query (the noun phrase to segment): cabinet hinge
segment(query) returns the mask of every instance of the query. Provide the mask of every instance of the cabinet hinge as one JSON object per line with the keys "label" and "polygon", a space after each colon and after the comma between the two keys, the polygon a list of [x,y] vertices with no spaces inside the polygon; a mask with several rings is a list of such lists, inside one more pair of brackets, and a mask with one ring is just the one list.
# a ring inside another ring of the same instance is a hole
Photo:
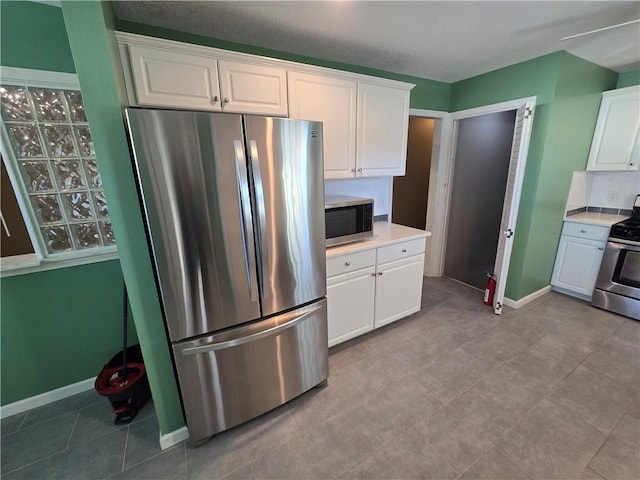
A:
{"label": "cabinet hinge", "polygon": [[525,107],[525,111],[524,118],[527,119],[531,117],[533,113],[533,109],[530,107]]}
{"label": "cabinet hinge", "polygon": [[495,309],[497,312],[501,312],[503,306],[501,302],[497,302],[496,304],[496,308]]}
{"label": "cabinet hinge", "polygon": [[514,234],[513,230],[511,229],[506,229],[508,230],[504,232],[506,236],[506,238],[511,238]]}

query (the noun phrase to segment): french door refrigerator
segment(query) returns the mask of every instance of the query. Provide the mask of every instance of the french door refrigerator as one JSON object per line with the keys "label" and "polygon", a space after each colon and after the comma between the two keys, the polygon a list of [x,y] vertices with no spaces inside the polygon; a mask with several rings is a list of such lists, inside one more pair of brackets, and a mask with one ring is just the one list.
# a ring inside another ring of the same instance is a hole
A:
{"label": "french door refrigerator", "polygon": [[127,108],[126,117],[157,281],[191,442],[197,442],[277,407],[326,380],[328,371],[322,123],[232,114]]}

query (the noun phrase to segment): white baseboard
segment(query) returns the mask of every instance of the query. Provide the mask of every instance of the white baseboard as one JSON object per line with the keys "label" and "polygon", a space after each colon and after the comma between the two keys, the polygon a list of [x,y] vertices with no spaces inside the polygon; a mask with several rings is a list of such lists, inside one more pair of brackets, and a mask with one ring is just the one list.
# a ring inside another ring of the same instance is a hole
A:
{"label": "white baseboard", "polygon": [[532,293],[516,301],[508,298],[504,296],[503,304],[511,308],[518,309],[544,295],[552,290],[551,286],[549,285],[539,290]]}
{"label": "white baseboard", "polygon": [[96,377],[88,379],[28,398],[0,407],[0,418],[4,418],[33,409],[71,396],[79,393],[93,389]]}
{"label": "white baseboard", "polygon": [[579,299],[590,303],[592,300],[592,295],[587,295],[575,292],[561,287],[553,286],[552,289],[553,291]]}
{"label": "white baseboard", "polygon": [[173,431],[163,435],[161,431],[160,434],[159,441],[161,450],[167,449],[189,438],[188,428],[185,426]]}

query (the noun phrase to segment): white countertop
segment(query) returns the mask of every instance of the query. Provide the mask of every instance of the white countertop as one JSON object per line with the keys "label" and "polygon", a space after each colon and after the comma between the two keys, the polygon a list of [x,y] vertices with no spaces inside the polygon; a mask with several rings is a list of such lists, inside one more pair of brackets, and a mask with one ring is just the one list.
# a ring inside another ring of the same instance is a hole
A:
{"label": "white countertop", "polygon": [[628,218],[628,215],[621,215],[601,213],[585,212],[565,217],[563,221],[594,225],[605,226],[610,226],[616,223],[624,220]]}
{"label": "white countertop", "polygon": [[386,222],[375,222],[374,225],[373,237],[368,239],[343,245],[334,246],[326,248],[326,256],[330,257],[352,252],[375,248],[400,241],[432,236],[431,232]]}

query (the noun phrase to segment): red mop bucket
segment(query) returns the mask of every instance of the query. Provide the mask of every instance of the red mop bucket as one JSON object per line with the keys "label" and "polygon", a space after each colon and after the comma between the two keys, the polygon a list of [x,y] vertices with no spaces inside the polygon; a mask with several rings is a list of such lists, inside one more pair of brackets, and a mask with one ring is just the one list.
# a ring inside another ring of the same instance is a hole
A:
{"label": "red mop bucket", "polygon": [[125,365],[122,361],[125,357],[124,351],[117,354],[102,369],[95,382],[95,390],[101,395],[107,397],[111,404],[116,417],[114,421],[116,425],[125,424],[131,422],[150,397],[150,391],[145,368],[143,364],[139,344],[126,349],[126,355],[129,359]]}
{"label": "red mop bucket", "polygon": [[114,423],[118,425],[131,422],[150,397],[150,390],[140,346],[136,345],[127,348],[128,299],[125,286],[123,296],[123,317],[124,321],[123,350],[114,356],[102,369],[95,382],[95,389],[97,393],[108,398],[113,408],[113,412],[116,416]]}

